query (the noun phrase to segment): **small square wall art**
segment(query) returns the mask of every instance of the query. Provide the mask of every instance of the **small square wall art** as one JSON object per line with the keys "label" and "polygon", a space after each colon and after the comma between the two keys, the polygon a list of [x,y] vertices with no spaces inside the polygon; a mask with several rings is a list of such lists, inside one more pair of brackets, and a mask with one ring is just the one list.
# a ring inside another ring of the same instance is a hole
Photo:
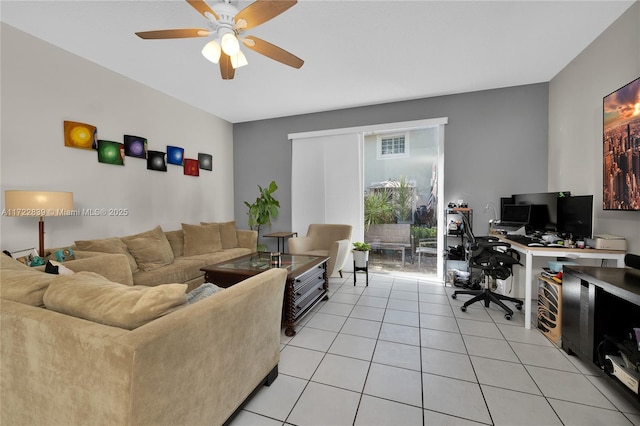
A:
{"label": "small square wall art", "polygon": [[97,127],[89,124],[71,121],[63,121],[64,135],[64,142],[65,146],[70,147],[89,150],[97,149]]}
{"label": "small square wall art", "polygon": [[128,135],[124,135],[124,140],[125,156],[140,158],[144,159],[147,158],[147,139],[137,136]]}
{"label": "small square wall art", "polygon": [[199,168],[205,170],[212,171],[212,166],[213,164],[212,159],[212,155],[203,153],[198,153],[198,156]]}
{"label": "small square wall art", "polygon": [[171,146],[167,146],[167,163],[175,165],[183,165],[184,149],[179,147]]}
{"label": "small square wall art", "polygon": [[153,170],[167,172],[167,166],[165,160],[165,153],[163,152],[149,150],[147,154],[147,170]]}
{"label": "small square wall art", "polygon": [[102,140],[98,140],[98,146],[97,150],[98,154],[98,161],[102,163],[110,164],[115,165],[124,165],[124,144],[112,141]]}
{"label": "small square wall art", "polygon": [[199,164],[198,160],[194,159],[184,159],[184,174],[186,175],[195,176],[199,176]]}

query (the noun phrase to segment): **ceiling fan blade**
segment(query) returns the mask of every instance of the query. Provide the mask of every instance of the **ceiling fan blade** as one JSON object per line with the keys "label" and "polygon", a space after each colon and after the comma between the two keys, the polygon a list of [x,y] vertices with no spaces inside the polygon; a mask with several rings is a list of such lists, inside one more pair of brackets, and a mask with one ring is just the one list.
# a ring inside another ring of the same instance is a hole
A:
{"label": "ceiling fan blade", "polygon": [[205,12],[208,12],[212,14],[216,20],[219,20],[219,16],[215,13],[215,11],[202,0],[186,0],[190,5],[206,18]]}
{"label": "ceiling fan blade", "polygon": [[256,0],[256,1],[243,9],[235,17],[235,21],[239,29],[248,29],[253,28],[275,17],[284,12],[297,3],[297,0]]}
{"label": "ceiling fan blade", "polygon": [[244,43],[248,48],[272,59],[295,68],[299,68],[304,64],[303,60],[279,47],[254,36],[249,36],[245,38],[249,41]]}
{"label": "ceiling fan blade", "polygon": [[190,29],[181,29],[159,30],[153,31],[135,32],[136,35],[143,39],[163,39],[182,38],[205,37],[209,35],[210,31],[206,29],[192,28]]}
{"label": "ceiling fan blade", "polygon": [[232,65],[230,57],[223,52],[221,52],[220,62],[220,68],[222,79],[227,80],[233,79],[235,74],[235,70]]}

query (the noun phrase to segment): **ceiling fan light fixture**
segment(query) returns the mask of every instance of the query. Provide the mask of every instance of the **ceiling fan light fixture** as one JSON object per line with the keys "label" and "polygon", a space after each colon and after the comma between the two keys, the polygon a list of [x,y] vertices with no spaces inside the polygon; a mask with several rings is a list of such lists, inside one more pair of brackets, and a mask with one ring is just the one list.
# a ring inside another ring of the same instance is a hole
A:
{"label": "ceiling fan light fixture", "polygon": [[221,47],[223,52],[229,56],[234,56],[238,53],[240,48],[238,40],[233,32],[227,32],[222,36],[221,41]]}
{"label": "ceiling fan light fixture", "polygon": [[212,40],[206,44],[202,50],[202,54],[205,58],[214,63],[218,64],[221,54],[221,48],[216,40]]}
{"label": "ceiling fan light fixture", "polygon": [[233,68],[236,69],[249,64],[245,56],[242,51],[239,50],[237,54],[232,56],[230,56],[231,63]]}

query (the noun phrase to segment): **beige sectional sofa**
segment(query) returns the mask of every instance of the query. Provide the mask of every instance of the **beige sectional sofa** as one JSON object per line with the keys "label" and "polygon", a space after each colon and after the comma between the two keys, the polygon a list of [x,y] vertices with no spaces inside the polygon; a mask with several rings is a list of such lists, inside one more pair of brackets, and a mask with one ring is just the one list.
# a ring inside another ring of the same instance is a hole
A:
{"label": "beige sectional sofa", "polygon": [[134,235],[90,240],[79,240],[71,247],[82,256],[92,253],[100,253],[123,254],[127,256],[132,274],[134,284],[139,285],[152,286],[169,283],[187,283],[189,292],[204,282],[204,273],[199,269],[205,266],[255,252],[257,245],[257,231],[236,229],[235,222],[220,223],[182,224],[182,229],[164,232],[159,225],[151,230]]}
{"label": "beige sectional sofa", "polygon": [[63,263],[73,275],[53,275],[26,266],[4,255],[0,255],[1,300],[0,397],[2,404],[0,423],[4,425],[48,424],[55,425],[217,425],[224,423],[258,386],[275,378],[280,350],[280,324],[286,271],[281,269],[269,270],[192,304],[186,303],[187,284],[175,283],[149,287],[135,285],[127,254],[100,254]]}

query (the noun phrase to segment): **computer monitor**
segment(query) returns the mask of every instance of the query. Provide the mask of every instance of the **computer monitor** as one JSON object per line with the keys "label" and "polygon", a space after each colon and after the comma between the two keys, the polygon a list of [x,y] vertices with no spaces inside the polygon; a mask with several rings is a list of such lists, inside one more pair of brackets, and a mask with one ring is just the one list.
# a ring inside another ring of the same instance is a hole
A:
{"label": "computer monitor", "polygon": [[530,210],[530,205],[504,204],[502,212],[501,219],[502,222],[507,222],[527,224],[529,221],[531,209]]}
{"label": "computer monitor", "polygon": [[551,230],[556,230],[558,221],[557,206],[558,199],[569,196],[570,191],[562,191],[560,192],[537,193],[521,194],[516,194],[512,196],[515,204],[528,204],[532,205],[531,217],[529,223],[531,228],[538,231]]}
{"label": "computer monitor", "polygon": [[593,207],[593,195],[587,195],[583,196],[577,196],[558,198],[558,232],[565,234],[572,234],[575,240],[592,237]]}

